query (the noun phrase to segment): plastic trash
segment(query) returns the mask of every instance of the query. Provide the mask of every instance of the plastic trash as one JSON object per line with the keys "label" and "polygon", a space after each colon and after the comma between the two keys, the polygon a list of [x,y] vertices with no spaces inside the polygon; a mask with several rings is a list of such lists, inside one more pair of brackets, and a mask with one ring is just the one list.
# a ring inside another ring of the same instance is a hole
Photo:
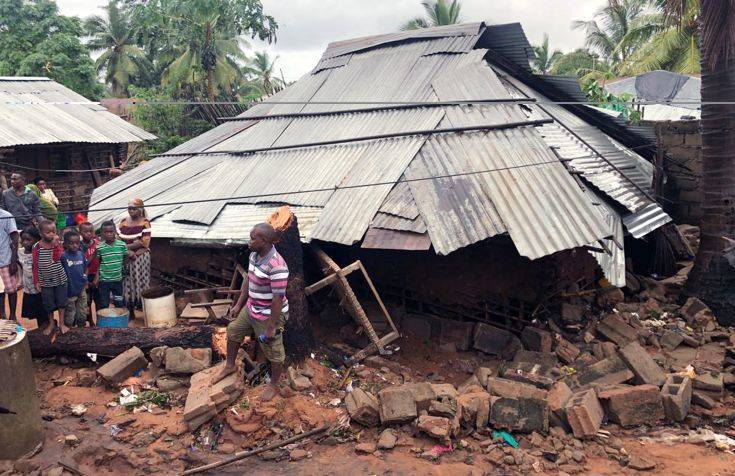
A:
{"label": "plastic trash", "polygon": [[516,439],[510,434],[504,431],[492,431],[492,439],[496,439],[500,438],[501,439],[510,446],[518,449],[519,445]]}

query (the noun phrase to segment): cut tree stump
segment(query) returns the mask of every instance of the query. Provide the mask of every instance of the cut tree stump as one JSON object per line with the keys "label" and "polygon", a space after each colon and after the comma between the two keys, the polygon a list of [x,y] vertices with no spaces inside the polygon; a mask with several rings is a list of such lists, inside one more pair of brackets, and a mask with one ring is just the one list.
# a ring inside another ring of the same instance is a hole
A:
{"label": "cut tree stump", "polygon": [[193,348],[208,348],[212,346],[212,336],[216,326],[208,325],[198,325],[196,326],[178,326],[167,328],[71,328],[66,334],[58,334],[54,342],[40,330],[35,330],[27,333],[32,355],[35,358],[59,355],[72,355],[83,356],[90,352],[105,357],[114,357],[134,346],[138,347],[146,353],[155,347],[162,346]]}
{"label": "cut tree stump", "polygon": [[289,316],[284,334],[284,343],[288,357],[295,362],[303,361],[314,347],[315,343],[306,296],[304,292],[305,286],[303,256],[303,251],[298,228],[298,220],[288,206],[282,206],[266,220],[279,235],[279,240],[274,246],[284,259],[289,269],[289,276],[286,293],[289,305]]}

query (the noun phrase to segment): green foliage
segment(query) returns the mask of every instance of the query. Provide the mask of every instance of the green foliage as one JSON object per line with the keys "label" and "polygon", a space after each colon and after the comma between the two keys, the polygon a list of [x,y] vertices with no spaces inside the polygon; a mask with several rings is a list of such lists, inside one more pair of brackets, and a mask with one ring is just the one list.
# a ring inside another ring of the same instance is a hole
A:
{"label": "green foliage", "polygon": [[125,407],[129,412],[135,408],[151,403],[163,408],[170,406],[171,396],[167,393],[163,393],[153,390],[146,390],[139,393],[134,401],[125,405]]}
{"label": "green foliage", "polygon": [[700,53],[699,46],[700,30],[699,26],[700,6],[700,0],[684,0],[682,9],[678,18],[667,14],[660,10],[646,16],[645,20],[653,32],[650,40],[631,54],[627,61],[621,65],[621,73],[627,75],[635,75],[661,69],[684,74],[698,74],[700,70]]}
{"label": "green foliage", "polygon": [[550,70],[551,74],[576,76],[580,77],[590,71],[597,70],[604,70],[609,69],[606,62],[600,59],[598,55],[591,53],[588,49],[579,48],[569,53],[563,54],[555,60]]}
{"label": "green foliage", "polygon": [[616,111],[621,113],[622,118],[631,123],[638,124],[642,118],[640,111],[631,106],[631,101],[634,99],[632,95],[625,93],[618,96],[612,94],[606,91],[603,86],[594,79],[590,79],[582,82],[582,87],[590,101],[596,103],[595,106]]}
{"label": "green foliage", "polygon": [[[192,109],[182,104],[153,104],[147,105],[143,104],[133,108],[132,121],[144,129],[156,135],[158,139],[144,143],[145,152],[151,155],[167,151],[212,128],[214,125],[206,121],[194,117]],[[137,99],[144,101],[171,101],[172,97],[156,88],[139,88],[135,86],[130,86],[130,92]]]}
{"label": "green foliage", "polygon": [[452,0],[449,5],[446,0],[427,0],[421,3],[426,13],[426,17],[417,17],[410,20],[401,27],[401,30],[412,30],[431,27],[455,24],[460,22],[459,15],[460,17],[461,3],[457,0]]}
{"label": "green foliage", "polygon": [[83,33],[79,19],[60,15],[56,3],[50,0],[0,0],[0,75],[46,76],[55,80],[90,99],[98,99],[102,93],[102,87],[97,81],[94,66],[87,49],[79,39]]}
{"label": "green foliage", "polygon": [[245,72],[253,77],[253,81],[252,85],[259,91],[260,95],[270,95],[282,89],[285,85],[284,81],[274,75],[275,63],[278,57],[271,59],[266,52],[256,52],[254,57],[248,60]]}
{"label": "green foliage", "polygon": [[537,73],[542,74],[547,74],[557,60],[563,56],[562,52],[558,50],[551,51],[549,44],[549,38],[548,34],[544,33],[543,40],[541,45],[533,46],[533,48],[536,58],[534,61],[534,68]]}
{"label": "green foliage", "polygon": [[84,23],[85,30],[91,37],[87,44],[91,51],[101,53],[95,63],[98,72],[105,72],[105,82],[110,85],[110,91],[114,97],[125,97],[132,78],[145,78],[153,68],[142,49],[134,43],[135,26],[131,10],[120,8],[116,0],[111,0],[106,7],[107,17],[93,16],[87,18]]}

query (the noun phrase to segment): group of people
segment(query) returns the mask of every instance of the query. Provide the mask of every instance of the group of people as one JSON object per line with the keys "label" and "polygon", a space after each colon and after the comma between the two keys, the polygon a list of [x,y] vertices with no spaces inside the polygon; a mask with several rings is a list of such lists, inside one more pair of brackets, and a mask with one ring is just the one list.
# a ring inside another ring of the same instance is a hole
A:
{"label": "group of people", "polygon": [[[137,198],[128,204],[128,215],[117,224],[112,221],[101,223],[98,236],[93,224],[86,221],[58,230],[57,223],[41,215],[39,197],[34,190],[25,184],[25,176],[14,172],[11,176],[11,188],[3,192],[0,213],[0,314],[5,319],[5,295],[7,295],[11,318],[23,317],[35,320],[47,335],[59,328],[63,334],[71,327],[94,326],[89,304],[94,303],[97,310],[105,309],[112,303],[117,307],[128,307],[132,313],[142,305],[141,293],[150,286],[150,251],[151,228],[146,216],[143,201]],[[17,291],[23,289],[22,310],[17,304]],[[55,197],[52,192],[45,197],[52,202]],[[58,325],[53,316],[58,312]]]}

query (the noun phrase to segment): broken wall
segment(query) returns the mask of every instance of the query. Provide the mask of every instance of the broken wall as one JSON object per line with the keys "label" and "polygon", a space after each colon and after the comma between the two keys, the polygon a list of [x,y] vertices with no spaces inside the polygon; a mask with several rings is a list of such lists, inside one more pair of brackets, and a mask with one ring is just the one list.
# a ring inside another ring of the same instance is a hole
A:
{"label": "broken wall", "polygon": [[701,206],[703,193],[700,188],[701,164],[701,138],[699,130],[700,121],[676,121],[655,123],[657,136],[665,154],[664,167],[666,178],[663,188],[664,199],[663,206],[676,223],[699,224],[702,213]]}

